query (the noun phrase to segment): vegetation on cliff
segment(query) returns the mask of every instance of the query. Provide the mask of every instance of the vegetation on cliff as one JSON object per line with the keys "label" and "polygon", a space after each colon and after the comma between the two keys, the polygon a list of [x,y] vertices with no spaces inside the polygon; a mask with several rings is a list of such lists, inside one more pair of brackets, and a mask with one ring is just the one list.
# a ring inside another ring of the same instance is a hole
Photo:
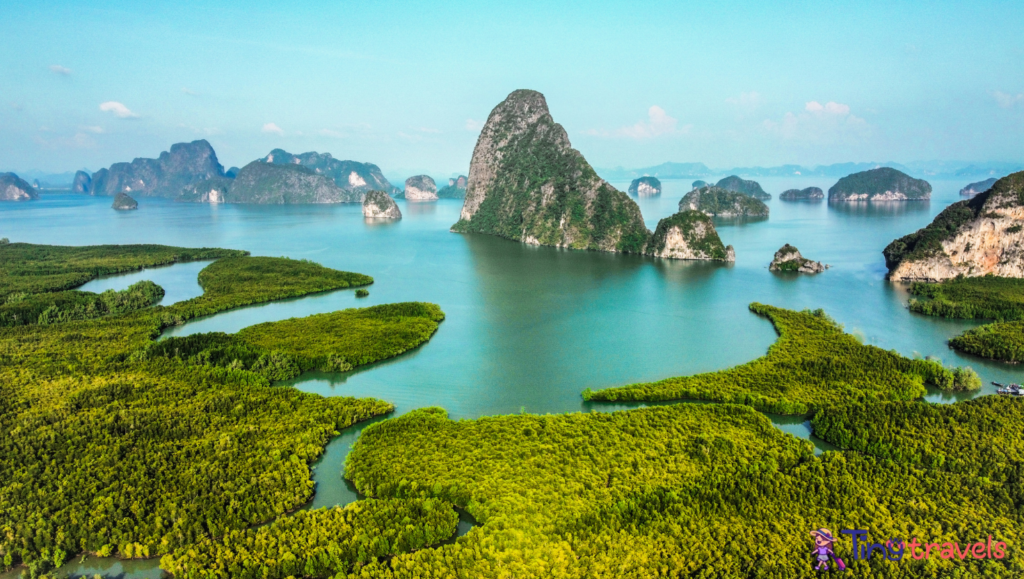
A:
{"label": "vegetation on cliff", "polygon": [[451,230],[462,233],[485,233],[534,244],[631,253],[642,253],[650,236],[638,207],[627,195],[616,190],[600,178],[579,152],[572,148],[565,130],[552,119],[543,96],[535,91],[521,90],[514,92],[492,111],[476,145],[470,171],[471,180],[460,219]]}
{"label": "vegetation on cliff", "polygon": [[763,218],[769,216],[769,208],[760,200],[747,194],[726,189],[716,186],[712,186],[693,190],[684,195],[679,204],[679,211],[696,210],[711,216],[724,217],[744,217]]}
{"label": "vegetation on cliff", "polygon": [[780,194],[779,199],[785,201],[808,200],[816,200],[824,198],[824,192],[819,187],[808,187],[801,190],[797,189],[790,189]]}
{"label": "vegetation on cliff", "polygon": [[[126,557],[149,557],[271,519],[306,502],[312,493],[309,464],[341,428],[393,409],[382,401],[309,395],[290,388],[271,387],[266,377],[244,369],[192,363],[182,359],[139,356],[164,326],[234,307],[373,282],[368,276],[332,270],[312,263],[281,258],[226,257],[209,265],[198,276],[205,295],[177,304],[82,321],[0,328],[0,430],[8,434],[0,438],[0,556],[5,566],[27,562],[39,570],[83,551]],[[0,248],[5,266],[0,284],[4,291],[50,291],[103,274],[181,259],[241,254],[223,250],[186,250],[156,246],[126,246],[121,255],[117,247],[67,248],[13,244]],[[333,347],[339,335],[368,352],[373,342],[335,328],[322,342]],[[264,330],[259,339],[290,339]],[[317,359],[316,351],[300,352],[306,359]],[[288,320],[281,328],[293,329],[297,321]]]}
{"label": "vegetation on cliff", "polygon": [[647,196],[659,195],[662,191],[662,185],[658,178],[650,176],[645,176],[633,180],[630,185],[627,191],[630,195]]}
{"label": "vegetation on cliff", "polygon": [[194,182],[224,176],[224,171],[211,145],[205,140],[198,140],[188,143],[177,143],[171,146],[169,151],[162,152],[158,158],[137,158],[130,162],[115,163],[111,167],[97,171],[87,182],[83,180],[75,182],[88,187],[87,192],[93,195],[105,195],[112,196],[120,192],[128,191],[137,196],[177,197],[185,186]]}
{"label": "vegetation on cliff", "polygon": [[829,201],[874,200],[926,200],[930,198],[932,187],[927,181],[913,178],[898,170],[886,166],[852,174],[842,178],[828,190]]}
{"label": "vegetation on cliff", "polygon": [[862,344],[820,310],[797,312],[755,303],[750,305],[751,311],[766,317],[772,322],[780,337],[765,356],[733,368],[705,374],[584,392],[584,399],[599,401],[654,401],[689,399],[748,404],[763,411],[781,414],[806,414],[827,405],[856,400],[910,400],[924,396],[926,383],[945,390],[965,389],[974,384],[969,375],[958,375],[934,361],[908,359],[894,352]]}
{"label": "vegetation on cliff", "polygon": [[115,197],[112,206],[113,209],[120,210],[132,210],[138,208],[138,202],[125,192],[119,192]]}
{"label": "vegetation on cliff", "polygon": [[377,560],[437,544],[455,534],[459,517],[449,504],[437,499],[359,500],[347,506],[298,512],[261,527],[231,531],[223,536],[179,549],[161,559],[161,567],[180,579],[217,579],[230,576],[235,579],[283,579],[287,577],[325,578],[344,573],[357,573],[360,567]]}
{"label": "vegetation on cliff", "polygon": [[721,240],[710,217],[700,211],[686,210],[660,220],[646,252],[653,256],[681,259],[698,259],[724,261],[734,261],[732,246],[726,247]]}
{"label": "vegetation on cliff", "polygon": [[766,200],[771,199],[771,195],[763,190],[763,189],[757,181],[743,179],[735,175],[721,179],[715,186],[729,191],[735,191],[759,200]]}
{"label": "vegetation on cliff", "polygon": [[983,193],[971,199],[953,203],[938,214],[930,224],[914,233],[898,238],[885,247],[883,251],[887,267],[891,273],[902,261],[917,261],[940,255],[944,252],[942,242],[952,238],[961,227],[978,217],[989,193]]}

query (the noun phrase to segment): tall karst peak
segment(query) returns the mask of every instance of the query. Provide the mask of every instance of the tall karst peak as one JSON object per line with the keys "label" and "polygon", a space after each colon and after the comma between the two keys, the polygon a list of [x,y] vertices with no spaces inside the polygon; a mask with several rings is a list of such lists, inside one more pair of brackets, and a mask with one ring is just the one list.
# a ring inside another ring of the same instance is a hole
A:
{"label": "tall karst peak", "polygon": [[636,203],[601,179],[578,151],[573,149],[565,129],[553,120],[543,94],[530,90],[516,90],[492,110],[479,136],[471,161],[468,187],[460,220],[452,228],[454,232],[491,234],[532,244],[631,253],[643,253],[650,237]]}

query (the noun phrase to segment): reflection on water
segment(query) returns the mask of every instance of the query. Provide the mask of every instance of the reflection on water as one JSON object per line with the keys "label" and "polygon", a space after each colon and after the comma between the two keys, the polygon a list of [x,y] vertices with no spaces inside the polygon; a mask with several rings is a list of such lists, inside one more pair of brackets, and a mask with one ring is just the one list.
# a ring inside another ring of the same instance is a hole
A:
{"label": "reflection on water", "polygon": [[403,211],[403,215],[432,215],[437,213],[438,209],[438,201],[406,201],[404,205],[401,209]]}
{"label": "reflection on water", "polygon": [[829,202],[828,206],[830,210],[848,215],[866,217],[897,217],[914,213],[929,213],[931,208],[928,200],[917,200],[915,201],[863,201],[841,202]]}
{"label": "reflection on water", "polygon": [[83,291],[99,293],[108,290],[122,291],[137,282],[145,280],[151,281],[161,286],[165,291],[165,295],[157,305],[167,306],[200,296],[203,292],[197,278],[199,272],[211,262],[205,261],[174,264],[169,266],[145,269],[134,273],[105,276],[91,281],[76,289]]}
{"label": "reflection on water", "polygon": [[770,217],[746,216],[737,216],[735,217],[714,217],[713,222],[716,228],[724,226],[743,226],[743,225],[759,223],[768,221]]}

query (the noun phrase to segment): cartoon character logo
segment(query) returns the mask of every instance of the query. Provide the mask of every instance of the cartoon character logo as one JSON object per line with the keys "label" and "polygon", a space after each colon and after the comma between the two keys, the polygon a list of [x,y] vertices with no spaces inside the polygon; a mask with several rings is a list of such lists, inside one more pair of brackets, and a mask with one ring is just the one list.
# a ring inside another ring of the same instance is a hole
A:
{"label": "cartoon character logo", "polygon": [[829,564],[830,558],[835,561],[836,569],[840,571],[845,571],[846,567],[843,561],[834,552],[833,547],[835,540],[830,530],[825,528],[821,528],[810,533],[814,540],[815,548],[812,552],[815,555],[817,563],[815,570],[821,572],[830,570]]}

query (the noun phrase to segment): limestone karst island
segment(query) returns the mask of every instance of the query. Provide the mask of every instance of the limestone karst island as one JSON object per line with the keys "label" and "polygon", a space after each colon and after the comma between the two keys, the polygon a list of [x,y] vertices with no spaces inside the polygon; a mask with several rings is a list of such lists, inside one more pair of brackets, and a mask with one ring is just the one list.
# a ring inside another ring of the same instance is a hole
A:
{"label": "limestone karst island", "polygon": [[1024,579],[1024,44],[1024,3],[972,0],[956,3],[601,2],[493,3],[266,2],[108,3],[85,1],[0,4],[0,524],[0,579]]}

